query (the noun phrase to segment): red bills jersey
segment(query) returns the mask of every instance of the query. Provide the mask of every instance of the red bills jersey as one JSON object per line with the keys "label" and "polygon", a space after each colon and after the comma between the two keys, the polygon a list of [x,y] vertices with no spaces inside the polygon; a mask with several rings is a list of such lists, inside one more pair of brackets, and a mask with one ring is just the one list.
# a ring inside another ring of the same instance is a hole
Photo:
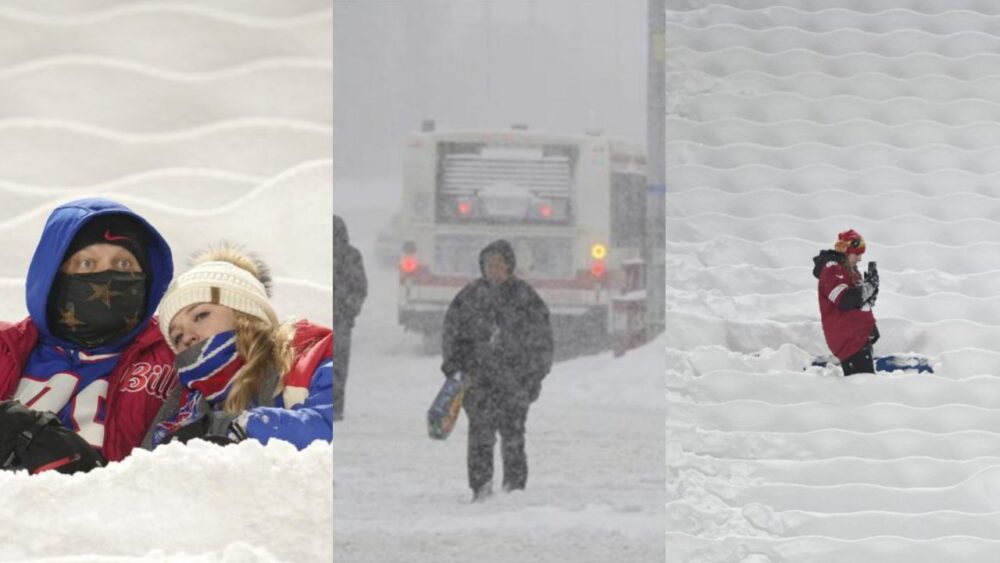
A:
{"label": "red bills jersey", "polygon": [[[106,396],[93,398],[100,403],[94,406],[95,417],[101,417],[104,427],[102,453],[108,461],[118,461],[128,456],[132,449],[139,445],[169,391],[178,381],[173,367],[174,355],[164,340],[154,317],[148,325],[122,352],[119,361],[109,376]],[[15,324],[0,322],[0,401],[12,398],[22,376],[22,370],[38,340],[38,330],[29,318]]]}

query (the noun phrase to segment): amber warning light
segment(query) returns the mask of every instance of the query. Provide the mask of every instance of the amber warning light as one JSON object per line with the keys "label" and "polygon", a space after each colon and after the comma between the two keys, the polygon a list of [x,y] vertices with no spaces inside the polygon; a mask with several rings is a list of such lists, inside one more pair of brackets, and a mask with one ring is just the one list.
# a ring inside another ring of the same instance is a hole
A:
{"label": "amber warning light", "polygon": [[594,259],[598,260],[602,260],[606,257],[607,253],[607,249],[605,245],[601,244],[594,244],[591,249],[591,254]]}

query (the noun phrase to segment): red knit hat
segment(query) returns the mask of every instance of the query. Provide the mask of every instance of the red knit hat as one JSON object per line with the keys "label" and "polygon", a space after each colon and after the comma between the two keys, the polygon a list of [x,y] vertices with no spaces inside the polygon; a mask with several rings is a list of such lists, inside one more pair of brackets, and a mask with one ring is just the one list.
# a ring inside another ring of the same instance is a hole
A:
{"label": "red knit hat", "polygon": [[858,233],[852,229],[838,233],[838,239],[834,246],[834,250],[846,254],[855,254],[859,255],[864,254],[866,246],[864,238]]}

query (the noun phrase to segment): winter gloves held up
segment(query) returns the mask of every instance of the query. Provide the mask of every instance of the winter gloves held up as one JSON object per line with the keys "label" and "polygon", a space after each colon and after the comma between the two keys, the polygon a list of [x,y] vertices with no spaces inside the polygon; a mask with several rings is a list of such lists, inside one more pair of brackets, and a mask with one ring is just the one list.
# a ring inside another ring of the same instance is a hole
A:
{"label": "winter gloves held up", "polygon": [[872,274],[866,274],[864,280],[858,285],[856,285],[845,291],[843,297],[836,303],[841,310],[862,309],[868,310],[873,306],[878,293],[878,277],[876,272]]}
{"label": "winter gloves held up", "polygon": [[868,304],[873,305],[878,292],[878,286],[868,281],[864,281],[861,286],[861,301],[862,305]]}
{"label": "winter gloves held up", "polygon": [[16,401],[2,401],[0,405],[0,468],[7,470],[26,470],[32,474],[53,470],[63,473],[70,474],[105,466],[106,462],[98,451],[75,432],[61,425],[57,417],[52,413],[28,409]]}
{"label": "winter gloves held up", "polygon": [[877,297],[879,288],[879,276],[874,262],[870,262],[869,267],[864,276],[864,280],[862,286],[862,303],[873,306]]}

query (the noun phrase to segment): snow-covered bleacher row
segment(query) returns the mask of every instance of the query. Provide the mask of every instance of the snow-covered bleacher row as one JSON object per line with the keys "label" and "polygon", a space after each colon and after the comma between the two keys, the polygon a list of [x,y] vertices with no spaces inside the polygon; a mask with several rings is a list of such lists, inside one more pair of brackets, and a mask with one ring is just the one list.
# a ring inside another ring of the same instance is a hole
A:
{"label": "snow-covered bleacher row", "polygon": [[[1000,498],[991,493],[1000,483],[1000,314],[1000,159],[997,153],[1000,75],[1000,4],[984,1],[732,1],[668,0],[667,27],[667,236],[668,454],[667,561],[908,561],[992,561],[1000,551]],[[858,229],[869,241],[865,259],[878,261],[883,288],[874,311],[882,334],[875,354],[915,352],[931,356],[936,373],[859,375],[844,380],[836,368],[807,368],[814,355],[828,354],[820,328],[812,257],[848,228]]]}

